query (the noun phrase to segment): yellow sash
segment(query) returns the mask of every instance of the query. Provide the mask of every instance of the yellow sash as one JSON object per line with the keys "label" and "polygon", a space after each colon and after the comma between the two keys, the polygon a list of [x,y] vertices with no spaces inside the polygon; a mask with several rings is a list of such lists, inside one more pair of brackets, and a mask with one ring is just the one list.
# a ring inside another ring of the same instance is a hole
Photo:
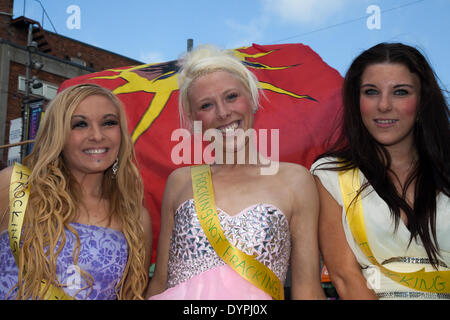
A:
{"label": "yellow sash", "polygon": [[352,170],[338,171],[340,186],[347,218],[353,236],[359,247],[372,264],[376,266],[385,276],[398,283],[411,289],[419,291],[437,293],[450,293],[450,271],[435,271],[425,272],[424,268],[416,272],[404,273],[397,272],[387,269],[376,260],[370,247],[365,229],[364,218],[361,196],[356,194],[360,188],[359,173],[359,169]]}
{"label": "yellow sash", "polygon": [[196,210],[201,225],[210,243],[220,258],[245,279],[277,300],[284,300],[284,291],[282,283],[270,269],[258,261],[252,256],[248,255],[229,243],[221,227],[216,208],[210,169],[209,165],[192,166],[191,171],[193,191]]}
{"label": "yellow sash", "polygon": [[[16,262],[16,265],[19,266],[19,251],[21,232],[30,191],[30,187],[27,183],[30,173],[29,168],[15,162],[13,169],[10,186],[10,214],[8,230],[10,241],[10,246]],[[60,288],[50,285],[46,293],[43,297],[44,300],[72,300],[73,298],[69,296]],[[45,288],[46,284],[46,280],[41,280],[41,293]]]}

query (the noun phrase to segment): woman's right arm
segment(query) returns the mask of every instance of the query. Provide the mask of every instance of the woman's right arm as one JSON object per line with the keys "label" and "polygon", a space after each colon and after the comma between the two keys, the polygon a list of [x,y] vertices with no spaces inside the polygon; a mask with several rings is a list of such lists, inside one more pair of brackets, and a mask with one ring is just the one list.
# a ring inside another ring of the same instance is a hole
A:
{"label": "woman's right arm", "polygon": [[13,167],[8,167],[0,171],[0,233],[8,228],[9,218],[9,189],[12,172]]}
{"label": "woman's right arm", "polygon": [[319,223],[319,241],[320,249],[331,279],[341,299],[377,299],[376,295],[373,290],[369,289],[366,280],[361,271],[361,268],[352,251],[347,242],[342,223],[342,208],[324,187],[317,176],[315,176],[317,186],[319,193],[320,204]]}
{"label": "woman's right arm", "polygon": [[179,187],[179,175],[176,170],[168,177],[163,196],[161,210],[161,221],[160,232],[158,240],[158,244],[156,261],[155,270],[147,291],[146,298],[162,293],[166,288],[168,267],[170,239],[173,228],[174,220],[174,203],[177,193],[177,187]]}

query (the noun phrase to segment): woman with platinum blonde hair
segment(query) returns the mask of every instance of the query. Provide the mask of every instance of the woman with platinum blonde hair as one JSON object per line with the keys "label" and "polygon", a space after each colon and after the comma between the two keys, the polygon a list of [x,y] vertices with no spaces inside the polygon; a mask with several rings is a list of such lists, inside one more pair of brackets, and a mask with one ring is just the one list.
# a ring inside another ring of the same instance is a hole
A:
{"label": "woman with platinum blonde hair", "polygon": [[[162,219],[155,272],[149,286],[148,295],[154,299],[283,299],[286,275],[289,264],[292,271],[292,298],[297,299],[325,298],[320,284],[317,230],[318,212],[318,195],[312,176],[303,166],[289,163],[278,163],[278,170],[269,174],[261,174],[266,164],[250,162],[250,151],[253,146],[250,138],[238,139],[239,132],[253,131],[254,113],[258,110],[260,90],[257,78],[230,52],[208,45],[190,52],[182,59],[179,77],[180,97],[180,115],[187,126],[192,127],[194,121],[201,121],[203,134],[211,130],[214,134],[215,142],[225,139],[226,143],[215,149],[215,160],[213,164],[179,168],[172,172],[167,181],[162,202]],[[245,152],[243,164],[236,161],[240,152]],[[220,155],[225,163],[217,161]]]}
{"label": "woman with platinum blonde hair", "polygon": [[188,126],[192,123],[191,116],[192,110],[188,95],[188,90],[195,80],[205,74],[220,70],[227,71],[239,79],[239,80],[249,94],[253,105],[253,110],[254,114],[258,110],[260,94],[263,94],[258,80],[255,75],[238,60],[237,60],[232,51],[223,50],[211,45],[204,45],[196,50],[193,54],[187,56],[181,59],[182,69],[179,75],[179,113],[183,124]]}
{"label": "woman with platinum blonde hair", "polygon": [[[8,167],[0,172],[0,271],[2,279],[0,283],[0,299],[141,299],[147,283],[151,254],[151,225],[149,215],[143,206],[143,186],[138,169],[132,142],[128,132],[125,114],[120,101],[111,91],[94,84],[80,84],[65,89],[50,102],[40,126],[32,151],[25,159],[25,167],[20,166]],[[20,215],[23,220],[21,231],[17,232],[17,222]],[[24,198],[28,198],[28,204],[18,208]],[[10,186],[15,192],[10,193]]]}

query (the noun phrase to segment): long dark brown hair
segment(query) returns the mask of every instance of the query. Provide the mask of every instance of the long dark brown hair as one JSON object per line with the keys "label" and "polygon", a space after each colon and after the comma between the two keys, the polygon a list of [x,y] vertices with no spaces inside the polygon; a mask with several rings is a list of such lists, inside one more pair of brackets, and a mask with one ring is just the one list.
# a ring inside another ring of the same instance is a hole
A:
{"label": "long dark brown hair", "polygon": [[[325,163],[325,168],[321,166],[317,169],[336,170],[344,170],[352,168],[359,168],[366,178],[368,182],[362,186],[360,192],[370,185],[389,206],[397,230],[400,219],[400,210],[404,211],[408,220],[408,228],[411,234],[409,242],[419,237],[433,266],[436,266],[439,254],[439,248],[436,235],[436,195],[441,192],[450,197],[450,146],[449,109],[444,94],[437,81],[435,74],[426,59],[416,48],[399,43],[381,43],[365,51],[354,60],[345,76],[342,93],[344,106],[341,125],[337,136],[329,150],[317,158],[330,157],[336,157],[343,160]],[[374,139],[363,124],[360,111],[360,88],[362,74],[367,67],[377,63],[394,63],[404,65],[413,73],[419,77],[421,85],[420,100],[417,111],[417,116],[413,132],[415,146],[418,156],[417,162],[406,181],[400,194],[389,177],[391,158],[387,150]],[[414,206],[409,205],[406,200],[406,190],[415,181],[414,200]],[[343,166],[335,167],[339,161],[343,162]]]}

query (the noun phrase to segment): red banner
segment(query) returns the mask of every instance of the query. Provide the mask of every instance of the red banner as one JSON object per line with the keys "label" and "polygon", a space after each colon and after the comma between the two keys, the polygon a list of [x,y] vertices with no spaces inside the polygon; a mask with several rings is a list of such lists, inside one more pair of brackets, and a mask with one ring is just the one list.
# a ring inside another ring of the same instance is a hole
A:
{"label": "red banner", "polygon": [[[342,78],[336,70],[330,67],[309,47],[301,44],[263,45],[256,45],[232,50],[258,78],[264,90],[266,98],[261,98],[261,107],[255,115],[255,129],[279,130],[279,161],[295,162],[309,168],[316,156],[324,151],[324,144],[334,129],[336,116],[342,106],[340,94]],[[59,90],[78,83],[96,83],[112,90],[124,104],[128,119],[129,130],[132,135],[144,183],[146,206],[152,218],[154,241],[153,261],[155,257],[160,225],[160,214],[162,195],[167,177],[176,168],[187,164],[175,165],[171,158],[171,151],[180,141],[171,141],[172,132],[180,126],[178,111],[178,94],[177,75],[178,69],[176,61],[105,70],[64,81]],[[268,139],[270,143],[270,133]]]}

